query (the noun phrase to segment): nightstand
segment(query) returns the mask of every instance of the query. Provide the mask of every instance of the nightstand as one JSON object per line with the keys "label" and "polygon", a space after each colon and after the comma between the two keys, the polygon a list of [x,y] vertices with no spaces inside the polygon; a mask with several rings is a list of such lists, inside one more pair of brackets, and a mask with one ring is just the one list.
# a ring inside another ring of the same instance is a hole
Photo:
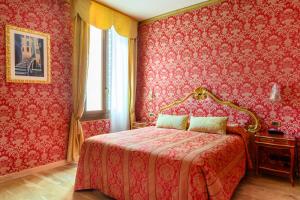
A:
{"label": "nightstand", "polygon": [[142,128],[152,125],[151,124],[150,122],[133,122],[131,128],[131,129],[135,129]]}
{"label": "nightstand", "polygon": [[[289,136],[285,134],[283,135],[276,135],[272,134],[272,135],[267,132],[260,132],[255,135],[255,141],[256,163],[256,175],[261,171],[263,171],[278,175],[284,176],[288,176],[293,186],[294,186],[295,164],[296,145],[296,141],[295,137]],[[269,152],[268,156],[263,158],[263,153],[267,153],[265,152]]]}

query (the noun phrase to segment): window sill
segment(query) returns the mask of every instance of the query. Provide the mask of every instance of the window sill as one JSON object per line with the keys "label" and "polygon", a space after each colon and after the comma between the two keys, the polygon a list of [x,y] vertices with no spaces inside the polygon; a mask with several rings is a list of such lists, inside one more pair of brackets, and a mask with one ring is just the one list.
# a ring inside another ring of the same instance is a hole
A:
{"label": "window sill", "polygon": [[91,111],[87,112],[84,112],[84,113],[81,119],[79,120],[82,121],[88,121],[95,120],[108,119],[110,118],[110,114],[109,111]]}

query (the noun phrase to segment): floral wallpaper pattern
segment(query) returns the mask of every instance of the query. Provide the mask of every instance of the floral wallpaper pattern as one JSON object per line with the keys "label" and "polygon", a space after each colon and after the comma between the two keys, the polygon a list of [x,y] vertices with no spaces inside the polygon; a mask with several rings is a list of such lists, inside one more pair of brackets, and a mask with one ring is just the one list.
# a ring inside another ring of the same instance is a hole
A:
{"label": "floral wallpaper pattern", "polygon": [[[0,176],[30,168],[66,159],[66,155],[68,139],[70,118],[71,114],[71,74],[72,52],[71,9],[71,5],[65,0],[16,0],[0,1]],[[5,62],[5,25],[8,24],[51,34],[50,35],[51,43],[51,84],[21,84],[7,83],[5,76],[6,65]],[[86,138],[94,135],[109,132],[109,120],[97,120],[99,121],[84,122],[83,127]]]}
{"label": "floral wallpaper pattern", "polygon": [[[272,1],[262,0],[227,0],[221,4],[200,9],[140,26],[137,95],[136,112],[138,120],[156,120],[148,113],[157,113],[160,107],[173,100],[181,97],[200,85],[204,86],[226,100],[231,100],[256,112],[262,120],[266,128],[274,118],[282,123],[282,129],[290,134],[300,135],[300,84],[300,35],[300,2],[295,0],[276,0]],[[65,0],[16,0],[0,1],[0,175],[6,174],[41,165],[65,159],[71,110],[71,60],[72,42],[70,6]],[[5,24],[18,26],[43,32],[50,33],[51,39],[52,79],[51,84],[20,84],[6,83],[5,76]],[[218,106],[208,100],[201,103],[190,101],[172,111],[176,113],[192,113],[196,115],[230,115],[230,120],[246,123],[247,117],[229,109]],[[89,122],[82,122],[86,138],[99,133],[109,132],[109,119]],[[273,83],[278,83],[281,88],[282,101],[274,104],[269,103],[268,97]]]}
{"label": "floral wallpaper pattern", "polygon": [[110,131],[110,120],[108,119],[102,119],[104,120],[99,120],[85,121],[81,122],[84,133],[85,138],[89,138],[89,137],[101,134],[109,133]]}
{"label": "floral wallpaper pattern", "polygon": [[[255,111],[262,121],[263,128],[267,128],[273,120],[281,122],[281,129],[292,135],[300,136],[300,34],[300,2],[293,0],[227,0],[222,3],[173,16],[147,24],[139,25],[139,50],[136,113],[138,120],[154,121],[156,117],[150,117],[149,113],[157,113],[159,108],[175,99],[180,98],[192,91],[199,86],[203,86],[225,100],[230,100],[240,105]],[[210,99],[199,103],[194,100],[190,100],[184,104],[169,112],[180,114],[186,113],[200,116],[213,115],[230,115],[230,122],[248,123],[248,118],[242,114],[215,104]],[[278,83],[280,87],[282,100],[273,104],[268,100],[273,83]]]}
{"label": "floral wallpaper pattern", "polygon": [[[25,169],[38,166],[65,159],[71,110],[71,74],[72,40],[71,27],[70,6],[66,1],[34,0],[23,1],[17,0],[11,0],[7,1],[0,1],[0,175],[19,171]],[[5,61],[5,25],[8,24],[34,30],[49,33],[51,38],[51,71],[52,77],[51,84],[19,84],[6,82],[5,73],[6,66]]]}

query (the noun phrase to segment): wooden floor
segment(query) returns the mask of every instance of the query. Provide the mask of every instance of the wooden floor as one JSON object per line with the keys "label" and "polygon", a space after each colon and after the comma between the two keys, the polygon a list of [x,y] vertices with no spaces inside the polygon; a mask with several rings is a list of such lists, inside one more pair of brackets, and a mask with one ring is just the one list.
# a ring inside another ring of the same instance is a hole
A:
{"label": "wooden floor", "polygon": [[[73,192],[73,188],[76,170],[76,165],[68,165],[63,167],[58,167],[58,168],[17,179],[0,184],[0,199],[3,200],[109,200],[111,199],[96,191]],[[234,195],[233,200],[300,200],[300,182],[298,181],[295,187],[291,186],[287,179],[282,179],[270,177],[262,176],[257,177],[253,176],[246,176],[238,187]]]}

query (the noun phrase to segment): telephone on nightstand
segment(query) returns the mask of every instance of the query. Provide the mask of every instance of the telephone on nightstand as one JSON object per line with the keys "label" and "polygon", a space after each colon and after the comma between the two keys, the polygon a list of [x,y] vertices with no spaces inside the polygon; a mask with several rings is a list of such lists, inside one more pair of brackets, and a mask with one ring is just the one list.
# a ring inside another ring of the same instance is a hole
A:
{"label": "telephone on nightstand", "polygon": [[268,130],[269,135],[270,134],[282,135],[285,133],[283,132],[278,129],[280,125],[280,122],[275,122],[273,121],[270,128]]}
{"label": "telephone on nightstand", "polygon": [[285,133],[277,129],[268,129],[268,133],[271,134],[272,134],[276,135],[274,134],[278,135],[282,135]]}

